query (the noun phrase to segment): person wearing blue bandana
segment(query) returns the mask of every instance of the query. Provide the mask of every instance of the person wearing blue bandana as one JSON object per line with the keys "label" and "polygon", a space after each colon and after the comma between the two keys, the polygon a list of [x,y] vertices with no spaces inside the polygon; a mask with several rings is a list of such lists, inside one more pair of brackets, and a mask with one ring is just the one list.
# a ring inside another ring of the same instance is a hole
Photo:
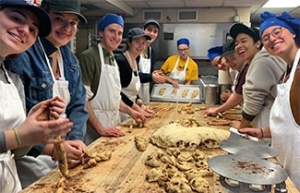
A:
{"label": "person wearing blue bandana", "polygon": [[182,38],[178,40],[177,41],[177,49],[179,54],[174,55],[169,57],[168,58],[164,63],[161,68],[162,72],[167,76],[166,81],[167,82],[173,85],[174,88],[179,88],[180,83],[181,84],[190,85],[193,81],[198,80],[198,66],[196,62],[192,59],[189,56],[190,43],[188,39],[186,38]]}
{"label": "person wearing blue bandana", "polygon": [[142,114],[134,110],[125,104],[121,99],[121,86],[119,69],[114,56],[113,51],[117,49],[122,40],[124,22],[122,17],[112,13],[108,13],[99,20],[98,27],[98,34],[100,38],[100,42],[81,53],[78,57],[82,72],[82,80],[87,91],[87,99],[86,106],[89,113],[89,116],[87,128],[87,133],[85,137],[85,143],[89,144],[101,136],[120,137],[124,135],[124,133],[116,127],[121,121],[119,111],[131,115],[137,122],[139,118],[144,122],[146,118]]}
{"label": "person wearing blue bandana", "polygon": [[288,13],[284,12],[282,14],[278,15],[268,12],[263,12],[260,18],[261,22],[260,29],[260,36],[266,50],[272,55],[279,56],[286,62],[287,66],[286,71],[281,78],[281,82],[277,86],[277,96],[273,104],[270,115],[270,126],[263,127],[259,129],[255,128],[245,128],[239,129],[239,132],[248,134],[260,138],[267,137],[272,139],[272,146],[276,148],[279,152],[277,159],[287,172],[290,178],[300,192],[300,173],[299,169],[300,163],[300,84],[300,51],[299,47],[300,43],[300,19],[291,17]]}
{"label": "person wearing blue bandana", "polygon": [[237,53],[249,66],[246,76],[245,82],[243,86],[243,102],[242,117],[241,121],[234,121],[232,126],[239,128],[250,126],[255,127],[259,127],[269,125],[269,117],[271,108],[276,96],[276,86],[285,68],[285,62],[280,58],[269,54],[263,47],[259,34],[259,30],[254,27],[249,27],[241,23],[236,23],[229,30],[230,35],[235,41],[235,50]]}

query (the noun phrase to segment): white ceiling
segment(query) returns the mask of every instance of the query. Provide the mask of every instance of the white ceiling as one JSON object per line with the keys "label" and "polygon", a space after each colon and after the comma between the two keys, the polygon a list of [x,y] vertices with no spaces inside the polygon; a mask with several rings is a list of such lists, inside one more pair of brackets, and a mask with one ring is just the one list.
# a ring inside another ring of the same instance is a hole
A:
{"label": "white ceiling", "polygon": [[[236,7],[251,7],[250,23],[258,23],[260,14],[264,11],[270,11],[278,14],[284,11],[288,12],[295,17],[300,18],[300,7],[294,8],[288,8],[264,9],[260,8],[269,0],[81,0],[82,6],[81,13],[87,17],[96,17],[98,18],[109,12],[126,15],[133,15],[138,12],[144,9],[148,9],[179,8],[183,9],[196,8],[207,8],[212,7],[216,8],[229,7],[233,8]],[[282,1],[284,5],[284,0],[282,0]]]}

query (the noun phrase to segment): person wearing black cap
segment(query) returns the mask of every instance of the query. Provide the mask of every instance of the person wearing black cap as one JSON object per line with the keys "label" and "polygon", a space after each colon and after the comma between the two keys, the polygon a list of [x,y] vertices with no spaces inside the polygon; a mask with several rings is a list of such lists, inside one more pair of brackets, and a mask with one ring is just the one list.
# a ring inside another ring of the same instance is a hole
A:
{"label": "person wearing black cap", "polygon": [[192,81],[198,80],[198,66],[196,62],[192,59],[189,56],[190,43],[188,39],[186,38],[182,38],[178,40],[177,41],[177,46],[178,52],[179,54],[171,56],[165,61],[161,68],[163,72],[167,77],[166,81],[171,84],[172,84],[174,88],[179,88],[179,84],[191,85]]}
{"label": "person wearing black cap", "polygon": [[68,132],[73,124],[67,119],[49,121],[41,121],[50,114],[55,118],[59,118],[59,114],[63,112],[65,105],[63,98],[58,97],[45,101],[41,102],[32,108],[29,112],[27,118],[24,109],[24,92],[22,83],[18,76],[5,69],[3,61],[11,57],[15,58],[34,44],[38,35],[43,36],[48,35],[51,29],[51,20],[46,12],[28,1],[20,0],[1,0],[0,3],[0,88],[0,142],[0,192],[15,193],[21,191],[21,186],[16,167],[14,157],[19,157],[24,155],[29,150],[31,146],[44,143],[48,143],[59,142],[50,137],[53,135],[57,135]]}
{"label": "person wearing black cap", "polygon": [[300,162],[300,98],[300,67],[300,19],[291,17],[287,12],[284,12],[278,16],[269,12],[262,12],[260,19],[261,23],[260,28],[260,34],[266,50],[272,55],[278,56],[285,60],[287,67],[286,71],[281,78],[282,82],[277,85],[277,96],[273,104],[270,115],[270,127],[252,128],[245,128],[239,129],[239,132],[248,134],[259,138],[272,138],[272,146],[276,148],[279,152],[277,159],[287,172],[290,178],[300,192],[300,174],[299,170]]}
{"label": "person wearing black cap", "polygon": [[[40,101],[52,98],[54,96],[62,96],[65,100],[67,105],[63,116],[68,118],[73,122],[73,126],[63,143],[67,153],[69,167],[73,167],[83,161],[83,155],[87,148],[83,141],[86,133],[86,122],[88,118],[88,113],[85,107],[86,99],[86,91],[81,79],[81,73],[77,58],[67,45],[76,34],[78,25],[80,21],[86,24],[87,20],[80,13],[81,0],[42,0],[41,7],[48,12],[52,22],[50,34],[45,37],[39,37],[33,46],[25,52],[21,54],[16,60],[9,61],[10,69],[21,77],[25,88],[26,102],[26,108],[28,112],[31,107]],[[44,144],[46,145],[36,146],[31,149],[27,156],[17,160],[17,165],[19,169],[19,176],[24,188],[47,173],[57,166],[57,162],[53,162],[51,158],[56,159],[56,152],[53,144]],[[36,163],[36,167],[31,167],[32,163]]]}
{"label": "person wearing black cap", "polygon": [[98,34],[100,38],[100,42],[81,53],[78,57],[82,72],[82,79],[87,91],[87,100],[86,104],[89,114],[87,129],[87,133],[85,137],[85,143],[89,144],[101,136],[120,137],[126,135],[116,127],[121,122],[120,115],[120,111],[129,114],[137,122],[140,118],[144,123],[145,117],[140,113],[127,106],[121,99],[121,85],[119,73],[119,69],[114,56],[113,51],[117,49],[122,40],[124,21],[122,17],[112,13],[108,13],[99,20],[98,27]]}
{"label": "person wearing black cap", "polygon": [[265,51],[267,50],[261,49],[263,47],[259,35],[259,30],[255,28],[251,28],[241,23],[236,23],[229,30],[231,37],[235,39],[235,49],[237,53],[249,66],[246,76],[245,84],[243,86],[243,102],[242,119],[240,123],[234,122],[233,125],[240,128],[248,126],[259,127],[269,125],[268,117],[269,117],[271,107],[276,96],[276,85],[285,68],[285,62],[278,57],[272,56]]}
{"label": "person wearing black cap", "polygon": [[235,51],[235,42],[233,39],[229,39],[231,40],[226,41],[223,46],[223,54],[220,56],[225,59],[227,65],[232,69],[238,71],[238,74],[235,79],[233,89],[233,93],[231,94],[226,102],[220,106],[216,107],[212,107],[206,110],[204,114],[211,115],[217,115],[217,113],[221,113],[240,104],[242,104],[243,100],[243,96],[242,89],[244,82],[245,84],[245,79],[248,68],[249,65],[245,63],[244,62],[238,55]]}
{"label": "person wearing black cap", "polygon": [[157,84],[165,83],[166,79],[166,78],[160,70],[155,70],[154,72],[154,67],[156,60],[156,54],[154,50],[151,46],[151,45],[157,38],[159,33],[160,27],[159,23],[155,20],[151,19],[149,20],[148,20],[144,23],[143,28],[144,32],[151,37],[151,38],[152,39],[147,41],[145,49],[143,53],[137,58],[139,73],[141,84],[141,88],[139,92],[139,95],[144,103],[147,104],[150,102],[150,82],[159,83]]}
{"label": "person wearing black cap", "polygon": [[[128,31],[127,36],[126,47],[123,54],[117,55],[116,60],[120,70],[120,77],[122,88],[121,97],[122,95],[122,100],[125,104],[141,113],[147,117],[154,117],[155,112],[147,108],[142,100],[138,94],[141,86],[136,59],[144,51],[147,41],[151,40],[150,36],[144,33],[144,31],[140,28],[133,28]],[[121,113],[121,119],[122,121],[128,118],[128,114]],[[143,105],[137,105],[141,103]]]}

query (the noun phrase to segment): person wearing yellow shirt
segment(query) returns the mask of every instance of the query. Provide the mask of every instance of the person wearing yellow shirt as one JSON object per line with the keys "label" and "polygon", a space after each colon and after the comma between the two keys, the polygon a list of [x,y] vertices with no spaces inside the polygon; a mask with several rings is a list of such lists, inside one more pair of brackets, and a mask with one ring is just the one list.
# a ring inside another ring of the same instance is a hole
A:
{"label": "person wearing yellow shirt", "polygon": [[179,88],[179,84],[191,85],[192,81],[198,80],[198,66],[196,62],[192,59],[189,57],[190,43],[188,39],[186,38],[182,38],[177,41],[177,49],[179,54],[173,55],[168,58],[164,63],[161,68],[162,71],[167,77],[166,81],[171,84],[172,84],[174,88]]}

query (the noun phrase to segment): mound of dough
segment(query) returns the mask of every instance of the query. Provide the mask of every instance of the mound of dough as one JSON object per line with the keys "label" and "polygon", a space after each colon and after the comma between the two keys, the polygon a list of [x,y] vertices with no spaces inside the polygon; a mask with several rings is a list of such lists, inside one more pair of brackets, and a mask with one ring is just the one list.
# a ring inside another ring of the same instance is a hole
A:
{"label": "mound of dough", "polygon": [[228,138],[231,132],[225,130],[206,127],[184,127],[177,123],[173,123],[162,127],[155,132],[150,139],[151,143],[159,147],[166,149],[170,147],[176,147],[181,150],[185,150],[192,151],[199,147],[204,148],[219,148],[219,142]]}

